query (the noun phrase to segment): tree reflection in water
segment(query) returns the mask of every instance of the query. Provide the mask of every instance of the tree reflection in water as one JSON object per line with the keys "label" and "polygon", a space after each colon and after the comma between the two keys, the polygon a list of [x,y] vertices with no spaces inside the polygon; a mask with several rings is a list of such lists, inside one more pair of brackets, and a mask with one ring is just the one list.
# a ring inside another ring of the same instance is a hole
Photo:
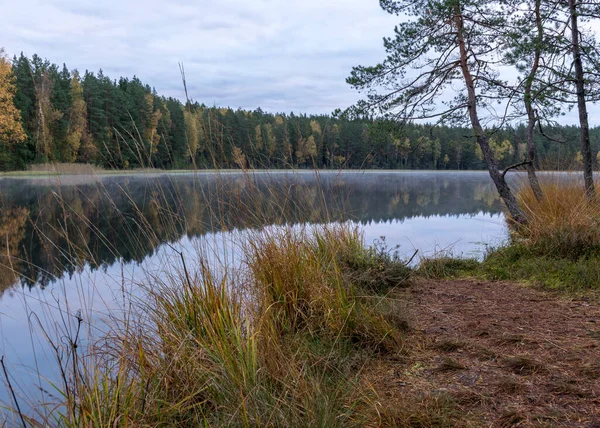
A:
{"label": "tree reflection in water", "polygon": [[40,179],[0,179],[0,289],[5,290],[15,285],[43,287],[65,275],[72,275],[87,264],[91,270],[108,267],[117,262],[139,262],[153,255],[160,244],[177,242],[185,236],[192,239],[212,232],[263,227],[268,225],[312,223],[352,220],[362,224],[403,220],[420,217],[485,213],[494,214],[501,212],[502,207],[487,174],[477,172],[467,173],[414,172],[392,173],[380,172],[351,173],[274,172],[270,173],[200,173],[194,174],[109,176],[93,179]]}

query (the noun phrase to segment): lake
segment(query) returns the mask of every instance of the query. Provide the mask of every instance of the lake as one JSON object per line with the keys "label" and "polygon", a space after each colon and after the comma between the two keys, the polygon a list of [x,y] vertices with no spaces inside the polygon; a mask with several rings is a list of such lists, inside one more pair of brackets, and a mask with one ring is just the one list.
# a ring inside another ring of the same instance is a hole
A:
{"label": "lake", "polygon": [[[68,335],[76,334],[75,314],[81,313],[89,336],[110,310],[122,308],[129,294],[135,294],[137,285],[158,280],[184,261],[191,270],[199,254],[209,254],[215,264],[239,264],[235,244],[248,231],[281,225],[298,225],[351,222],[363,231],[367,244],[381,241],[383,236],[390,249],[398,245],[400,254],[408,259],[419,249],[417,258],[440,253],[481,258],[488,247],[500,244],[507,235],[501,203],[487,172],[301,172],[266,172],[253,174],[231,173],[157,174],[86,177],[76,176],[25,178],[0,178],[0,332],[2,351],[17,392],[31,407],[45,399],[52,389],[36,372],[56,380],[55,353],[48,345],[47,335],[60,347]],[[5,390],[0,392],[0,400],[10,402]]]}

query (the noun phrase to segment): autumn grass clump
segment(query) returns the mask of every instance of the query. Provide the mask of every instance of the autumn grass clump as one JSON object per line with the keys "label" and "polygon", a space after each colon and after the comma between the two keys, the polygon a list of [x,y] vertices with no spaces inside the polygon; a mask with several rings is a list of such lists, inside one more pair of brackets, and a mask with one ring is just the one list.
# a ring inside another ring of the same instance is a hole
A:
{"label": "autumn grass clump", "polygon": [[240,248],[244,261],[241,270],[216,269],[203,259],[193,275],[183,256],[181,270],[143,284],[144,295],[133,299],[125,314],[113,314],[112,329],[86,353],[74,345],[72,355],[60,365],[65,385],[56,385],[62,399],[50,406],[50,415],[29,420],[33,427],[50,423],[68,427],[171,426],[355,426],[376,425],[381,423],[374,392],[357,377],[366,360],[377,353],[398,351],[402,344],[401,333],[380,309],[382,296],[375,297],[359,284],[348,281],[349,259],[370,257],[359,233],[350,227],[337,225],[312,228],[282,227],[250,232]]}
{"label": "autumn grass clump", "polygon": [[548,180],[542,185],[543,197],[538,201],[529,186],[523,185],[517,196],[527,218],[526,225],[511,225],[511,242],[488,253],[477,274],[491,280],[511,280],[524,281],[548,289],[571,292],[577,292],[600,289],[600,199],[587,197],[582,183],[572,177],[564,177],[560,179]]}
{"label": "autumn grass clump", "polygon": [[599,253],[600,247],[600,198],[587,198],[582,182],[572,179],[546,183],[542,186],[543,196],[539,201],[529,186],[523,186],[518,193],[518,199],[526,215],[527,224],[513,228],[513,238],[538,254],[549,255],[574,259]]}
{"label": "autumn grass clump", "polygon": [[[277,331],[292,334],[301,333],[330,340],[349,340],[360,345],[384,349],[394,349],[401,341],[394,328],[369,304],[371,287],[367,288],[360,278],[363,273],[369,271],[361,264],[356,264],[357,259],[364,260],[366,265],[373,264],[379,259],[371,250],[365,249],[360,234],[347,226],[317,228],[311,232],[287,228],[256,236],[249,240],[246,250],[249,255],[249,266],[258,295],[256,300],[264,307],[259,312],[267,312]],[[381,277],[382,284],[376,289],[382,289],[391,284],[396,277],[392,279]],[[399,265],[405,268],[401,261],[395,261]]]}

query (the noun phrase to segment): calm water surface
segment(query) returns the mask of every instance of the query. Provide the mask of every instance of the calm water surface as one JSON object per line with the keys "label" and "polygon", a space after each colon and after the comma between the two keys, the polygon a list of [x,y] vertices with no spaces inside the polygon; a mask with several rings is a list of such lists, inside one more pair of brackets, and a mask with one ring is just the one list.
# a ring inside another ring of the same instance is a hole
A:
{"label": "calm water surface", "polygon": [[[497,245],[507,237],[502,207],[487,173],[400,172],[294,173],[277,172],[252,174],[191,174],[128,176],[0,179],[0,345],[11,374],[19,384],[17,392],[33,403],[43,401],[52,390],[45,381],[34,374],[36,367],[50,379],[56,379],[53,369],[54,353],[50,352],[44,332],[51,335],[59,345],[75,329],[74,316],[81,309],[87,330],[93,331],[110,309],[121,307],[128,293],[136,293],[136,284],[156,280],[181,262],[181,253],[192,267],[200,252],[222,261],[236,264],[238,257],[231,244],[249,231],[275,225],[352,222],[362,229],[368,244],[385,237],[388,246],[400,245],[400,253],[410,256],[417,248],[421,256],[447,250],[458,256],[480,257],[488,245]],[[7,391],[0,391],[0,399],[8,403]],[[46,392],[34,386],[44,384]]]}

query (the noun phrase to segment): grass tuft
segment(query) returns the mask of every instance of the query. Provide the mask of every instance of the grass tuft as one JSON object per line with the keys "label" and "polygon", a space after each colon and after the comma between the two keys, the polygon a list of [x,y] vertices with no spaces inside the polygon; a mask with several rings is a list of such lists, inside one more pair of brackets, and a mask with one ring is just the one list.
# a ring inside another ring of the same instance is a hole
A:
{"label": "grass tuft", "polygon": [[[368,265],[375,256],[371,251],[364,249],[360,235],[356,230],[345,226],[325,228],[311,232],[290,228],[256,235],[247,242],[246,247],[249,268],[254,282],[254,288],[257,293],[256,299],[262,307],[257,310],[269,313],[274,325],[270,327],[291,334],[306,332],[312,336],[325,336],[331,339],[337,338],[348,339],[357,344],[385,349],[394,349],[399,345],[400,339],[393,325],[387,322],[384,317],[370,306],[371,299],[363,297],[362,282],[351,281],[362,273],[359,266],[347,262],[361,258]],[[385,283],[372,289],[381,289],[387,287]]]}
{"label": "grass tuft", "polygon": [[441,372],[447,372],[465,370],[467,366],[465,366],[457,360],[453,358],[448,357],[444,357],[438,367],[437,366],[436,371]]}
{"label": "grass tuft", "polygon": [[453,340],[442,340],[444,341],[436,342],[433,346],[433,348],[442,352],[453,352],[457,351],[461,349],[465,349],[468,345],[466,342]]}
{"label": "grass tuft", "polygon": [[528,375],[545,370],[542,364],[527,356],[520,355],[504,359],[504,365],[511,370],[516,374],[523,375]]}
{"label": "grass tuft", "polygon": [[455,258],[448,256],[437,257],[425,258],[420,261],[417,273],[426,278],[437,279],[454,278],[471,275],[476,271],[480,264],[476,259]]}
{"label": "grass tuft", "polygon": [[451,394],[444,392],[439,392],[416,397],[404,397],[403,401],[393,408],[382,409],[382,426],[399,427],[436,427],[457,426],[458,421],[465,422],[461,419],[457,404]]}
{"label": "grass tuft", "polygon": [[584,256],[600,252],[600,199],[596,198],[590,199],[586,197],[585,190],[581,182],[570,177],[545,183],[543,187],[544,197],[538,201],[529,186],[523,186],[518,193],[518,199],[525,212],[527,219],[527,225],[516,227],[513,231],[514,236],[537,254],[558,256],[576,260]]}
{"label": "grass tuft", "polygon": [[250,233],[242,248],[246,270],[239,276],[227,271],[217,271],[201,258],[198,273],[190,275],[184,265],[182,271],[144,285],[144,297],[134,301],[126,319],[116,318],[112,330],[86,355],[75,354],[61,368],[65,374],[63,386],[56,385],[63,400],[54,404],[49,417],[39,425],[55,420],[65,427],[88,426],[106,427],[121,426],[360,426],[377,424],[380,420],[374,392],[359,381],[358,374],[366,359],[375,352],[399,349],[402,343],[401,331],[388,319],[383,297],[370,295],[348,279],[353,277],[348,259],[368,259],[374,254],[364,247],[361,235],[349,226],[340,225],[313,229],[289,227],[274,228]]}

